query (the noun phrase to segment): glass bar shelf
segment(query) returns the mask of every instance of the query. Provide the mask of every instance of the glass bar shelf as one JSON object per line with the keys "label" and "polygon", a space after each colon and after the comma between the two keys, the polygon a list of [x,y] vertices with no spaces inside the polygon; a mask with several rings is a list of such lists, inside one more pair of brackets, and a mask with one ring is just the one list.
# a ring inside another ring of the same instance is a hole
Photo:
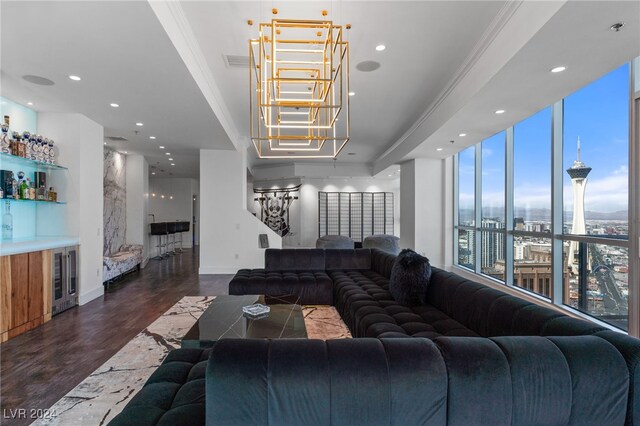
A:
{"label": "glass bar shelf", "polygon": [[41,170],[68,170],[68,168],[59,165],[46,163],[41,161],[33,160],[0,152],[0,168],[4,169],[8,166],[23,166],[34,167]]}
{"label": "glass bar shelf", "polygon": [[67,204],[66,202],[60,201],[52,202],[54,201],[35,200],[23,199],[3,198],[0,201],[8,202],[13,203],[28,203],[43,204],[60,205]]}

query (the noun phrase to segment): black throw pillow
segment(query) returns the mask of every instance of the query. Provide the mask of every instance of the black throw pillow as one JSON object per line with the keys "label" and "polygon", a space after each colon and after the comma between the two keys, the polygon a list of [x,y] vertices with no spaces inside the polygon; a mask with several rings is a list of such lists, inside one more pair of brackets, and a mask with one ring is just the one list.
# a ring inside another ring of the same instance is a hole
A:
{"label": "black throw pillow", "polygon": [[409,306],[422,304],[426,304],[427,289],[431,275],[431,266],[428,259],[412,250],[408,249],[403,249],[397,257],[392,268],[389,285],[389,290],[392,296],[398,303]]}

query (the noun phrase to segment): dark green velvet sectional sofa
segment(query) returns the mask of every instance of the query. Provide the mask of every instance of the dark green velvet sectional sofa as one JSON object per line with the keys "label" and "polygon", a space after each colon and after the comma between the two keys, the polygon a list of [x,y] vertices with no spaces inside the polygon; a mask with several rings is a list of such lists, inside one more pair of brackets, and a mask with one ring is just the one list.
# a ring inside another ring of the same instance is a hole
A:
{"label": "dark green velvet sectional sofa", "polygon": [[469,280],[452,273],[434,268],[428,291],[428,305],[408,307],[396,303],[388,292],[388,283],[395,256],[374,249],[340,250],[267,250],[265,270],[241,270],[230,284],[230,294],[302,295],[305,304],[327,303],[327,294],[356,339],[327,341],[309,340],[221,340],[211,350],[185,349],[174,350],[112,424],[302,425],[321,424],[333,425],[416,424],[450,425],[497,424],[615,425],[640,423],[640,341]]}

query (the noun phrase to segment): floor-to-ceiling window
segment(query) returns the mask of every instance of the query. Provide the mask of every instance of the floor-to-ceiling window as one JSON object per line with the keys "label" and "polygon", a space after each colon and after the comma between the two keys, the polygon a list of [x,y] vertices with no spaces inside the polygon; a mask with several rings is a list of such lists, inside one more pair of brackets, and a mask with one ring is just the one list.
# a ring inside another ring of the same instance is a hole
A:
{"label": "floor-to-ceiling window", "polygon": [[475,176],[476,148],[472,146],[458,154],[458,169],[457,178],[458,186],[457,190],[458,198],[458,208],[457,239],[456,243],[457,251],[457,264],[471,269],[475,269],[475,242],[476,238],[475,225]]}
{"label": "floor-to-ceiling window", "polygon": [[563,222],[564,246],[563,261],[565,293],[564,300],[565,304],[627,330],[628,308],[628,240],[629,98],[629,65],[624,65],[583,88],[564,99],[563,154],[563,203],[564,209]]}
{"label": "floor-to-ceiling window", "polygon": [[460,152],[456,157],[456,197],[458,220],[456,227],[458,265],[593,317],[624,330],[628,330],[629,264],[629,144],[630,64],[625,64],[579,90],[559,102],[540,111],[510,128]]}
{"label": "floor-to-ceiling window", "polygon": [[482,185],[481,204],[481,272],[500,280],[505,281],[505,243],[506,239],[505,226],[505,154],[506,132],[503,131],[485,140],[481,144],[482,167],[481,178]]}
{"label": "floor-to-ceiling window", "polygon": [[513,232],[513,285],[533,292],[549,298],[551,294],[552,271],[551,266],[552,257],[551,222],[551,188],[552,108],[549,107],[514,125],[513,174],[513,213],[514,217]]}

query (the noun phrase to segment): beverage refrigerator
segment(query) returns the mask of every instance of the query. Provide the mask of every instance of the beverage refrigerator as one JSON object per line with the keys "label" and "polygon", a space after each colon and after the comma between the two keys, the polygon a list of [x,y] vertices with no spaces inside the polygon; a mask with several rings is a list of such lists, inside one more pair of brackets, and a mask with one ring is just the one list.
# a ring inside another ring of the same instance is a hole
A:
{"label": "beverage refrigerator", "polygon": [[78,299],[77,293],[78,289],[78,269],[79,265],[78,258],[78,246],[73,246],[53,250],[52,279],[52,315],[56,315],[77,305]]}

